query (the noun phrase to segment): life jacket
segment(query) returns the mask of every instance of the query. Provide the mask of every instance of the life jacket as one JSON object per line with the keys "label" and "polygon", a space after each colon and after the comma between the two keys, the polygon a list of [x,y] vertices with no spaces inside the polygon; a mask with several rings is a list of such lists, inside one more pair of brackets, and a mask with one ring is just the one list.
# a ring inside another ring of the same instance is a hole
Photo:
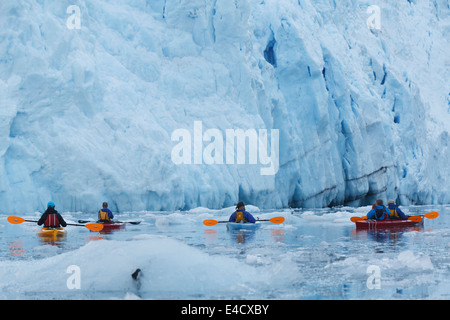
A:
{"label": "life jacket", "polygon": [[397,211],[398,206],[394,203],[389,203],[388,206],[389,211],[390,209],[390,213],[389,217],[392,219],[406,219],[406,218],[400,209],[398,210]]}
{"label": "life jacket", "polygon": [[384,205],[383,208],[376,208],[376,207],[374,208],[376,215],[375,215],[377,220],[382,220],[386,219],[385,213],[386,215],[386,209]]}
{"label": "life jacket", "polygon": [[390,213],[389,217],[392,218],[399,219],[401,218],[399,214],[397,213],[396,208],[396,207],[392,209],[390,208],[389,207]]}
{"label": "life jacket", "polygon": [[109,217],[109,216],[107,211],[102,211],[104,210],[100,209],[98,215],[98,220],[100,221],[104,221],[109,222],[112,220]]}
{"label": "life jacket", "polygon": [[244,211],[242,211],[238,210],[237,212],[236,210],[236,218],[235,222],[246,222],[246,219],[244,217]]}
{"label": "life jacket", "polygon": [[44,226],[47,227],[59,227],[60,225],[59,218],[58,220],[57,214],[53,213],[54,214],[48,214],[48,216],[44,223]]}

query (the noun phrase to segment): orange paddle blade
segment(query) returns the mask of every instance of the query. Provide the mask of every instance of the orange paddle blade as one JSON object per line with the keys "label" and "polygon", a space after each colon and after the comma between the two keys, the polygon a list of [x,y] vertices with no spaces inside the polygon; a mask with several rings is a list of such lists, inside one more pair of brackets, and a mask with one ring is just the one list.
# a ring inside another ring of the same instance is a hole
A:
{"label": "orange paddle blade", "polygon": [[99,223],[89,223],[85,225],[83,225],[87,228],[92,231],[101,231],[103,228],[103,224]]}
{"label": "orange paddle blade", "polygon": [[204,225],[209,226],[213,226],[217,224],[218,222],[219,221],[215,220],[209,219],[211,220],[204,220],[203,223]]}
{"label": "orange paddle blade", "polygon": [[284,222],[285,220],[285,218],[281,216],[280,217],[276,217],[269,219],[270,222],[278,224]]}
{"label": "orange paddle blade", "polygon": [[437,212],[428,212],[430,213],[426,213],[424,216],[429,219],[434,219],[438,217],[439,215],[439,213]]}
{"label": "orange paddle blade", "polygon": [[21,217],[13,216],[8,216],[7,221],[12,224],[19,224],[24,222],[26,220],[22,218]]}
{"label": "orange paddle blade", "polygon": [[419,222],[423,219],[422,218],[421,216],[411,216],[407,218],[409,219],[407,220],[410,220],[415,222]]}

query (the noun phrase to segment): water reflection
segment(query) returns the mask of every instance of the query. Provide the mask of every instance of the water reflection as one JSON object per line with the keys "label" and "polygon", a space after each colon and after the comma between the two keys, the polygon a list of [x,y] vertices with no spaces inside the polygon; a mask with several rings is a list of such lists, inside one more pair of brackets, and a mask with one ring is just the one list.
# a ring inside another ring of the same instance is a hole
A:
{"label": "water reflection", "polygon": [[61,247],[63,243],[66,239],[66,232],[62,233],[51,234],[47,234],[38,232],[38,237],[40,241],[44,244],[55,245],[53,246]]}
{"label": "water reflection", "polygon": [[102,240],[105,238],[102,236],[90,236],[86,238],[86,243],[93,241],[97,241]]}
{"label": "water reflection", "polygon": [[229,234],[230,232],[231,239],[237,243],[242,244],[243,244],[250,241],[254,239],[255,235],[255,230],[247,229],[243,229],[241,230],[228,230]]}
{"label": "water reflection", "polygon": [[424,232],[424,228],[410,227],[411,228],[393,229],[365,230],[352,230],[351,234],[352,236],[352,240],[358,240],[363,242],[369,245],[374,243],[378,244],[372,248],[375,253],[381,253],[389,251],[397,251],[410,245],[411,235],[412,232]]}
{"label": "water reflection", "polygon": [[9,242],[9,245],[8,250],[11,255],[15,256],[19,256],[25,254],[26,252],[24,248],[24,244],[22,240],[16,240],[18,241],[13,241]]}
{"label": "water reflection", "polygon": [[284,242],[285,238],[285,231],[286,230],[282,229],[271,230],[271,237],[274,242]]}
{"label": "water reflection", "polygon": [[208,245],[216,243],[218,238],[218,234],[217,230],[211,229],[205,229],[204,232],[204,241],[206,245]]}

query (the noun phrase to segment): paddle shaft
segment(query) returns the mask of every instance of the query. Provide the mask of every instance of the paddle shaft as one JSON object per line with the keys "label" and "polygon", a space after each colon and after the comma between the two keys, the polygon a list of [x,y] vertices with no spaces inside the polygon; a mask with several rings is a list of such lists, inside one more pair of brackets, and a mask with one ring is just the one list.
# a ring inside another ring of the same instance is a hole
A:
{"label": "paddle shaft", "polygon": [[[77,226],[85,226],[84,224],[80,224],[66,223],[66,225]],[[24,219],[24,222],[32,222],[36,223],[39,221],[34,220],[30,220]]]}
{"label": "paddle shaft", "polygon": [[[137,225],[141,223],[141,221],[111,221],[111,223],[127,223],[135,225]],[[88,223],[93,221],[85,220],[78,220],[79,223]]]}
{"label": "paddle shaft", "polygon": [[[285,218],[283,217],[275,217],[270,219],[256,220],[256,222],[265,221],[270,221],[270,222],[278,224],[284,222]],[[232,221],[219,221],[210,219],[202,221],[204,222],[202,223],[207,226],[212,226],[219,223],[223,223],[234,222]]]}
{"label": "paddle shaft", "polygon": [[[430,219],[434,219],[438,217],[440,213],[436,212],[429,212],[425,214],[415,215],[407,215],[407,219],[410,220],[414,221],[419,222],[421,221],[423,217]],[[361,220],[365,220],[368,218],[365,216],[363,217],[351,217],[350,220],[355,223],[356,222]]]}
{"label": "paddle shaft", "polygon": [[[100,231],[103,229],[103,225],[98,223],[89,223],[85,225],[86,224],[80,224],[66,223],[66,225],[77,226],[82,226],[92,231]],[[13,224],[19,224],[25,222],[39,223],[35,220],[30,220],[24,219],[20,217],[12,216],[10,216],[7,218],[8,222],[9,222]]]}

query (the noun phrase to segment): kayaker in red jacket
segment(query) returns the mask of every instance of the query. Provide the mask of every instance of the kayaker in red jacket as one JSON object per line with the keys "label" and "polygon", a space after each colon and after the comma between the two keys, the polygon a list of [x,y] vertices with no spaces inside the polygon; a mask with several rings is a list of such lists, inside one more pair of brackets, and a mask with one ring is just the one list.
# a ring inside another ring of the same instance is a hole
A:
{"label": "kayaker in red jacket", "polygon": [[55,205],[51,200],[48,204],[47,209],[43,214],[40,219],[39,219],[37,224],[40,225],[44,224],[45,227],[62,227],[60,226],[66,227],[67,225],[63,218],[62,217],[55,209]]}

